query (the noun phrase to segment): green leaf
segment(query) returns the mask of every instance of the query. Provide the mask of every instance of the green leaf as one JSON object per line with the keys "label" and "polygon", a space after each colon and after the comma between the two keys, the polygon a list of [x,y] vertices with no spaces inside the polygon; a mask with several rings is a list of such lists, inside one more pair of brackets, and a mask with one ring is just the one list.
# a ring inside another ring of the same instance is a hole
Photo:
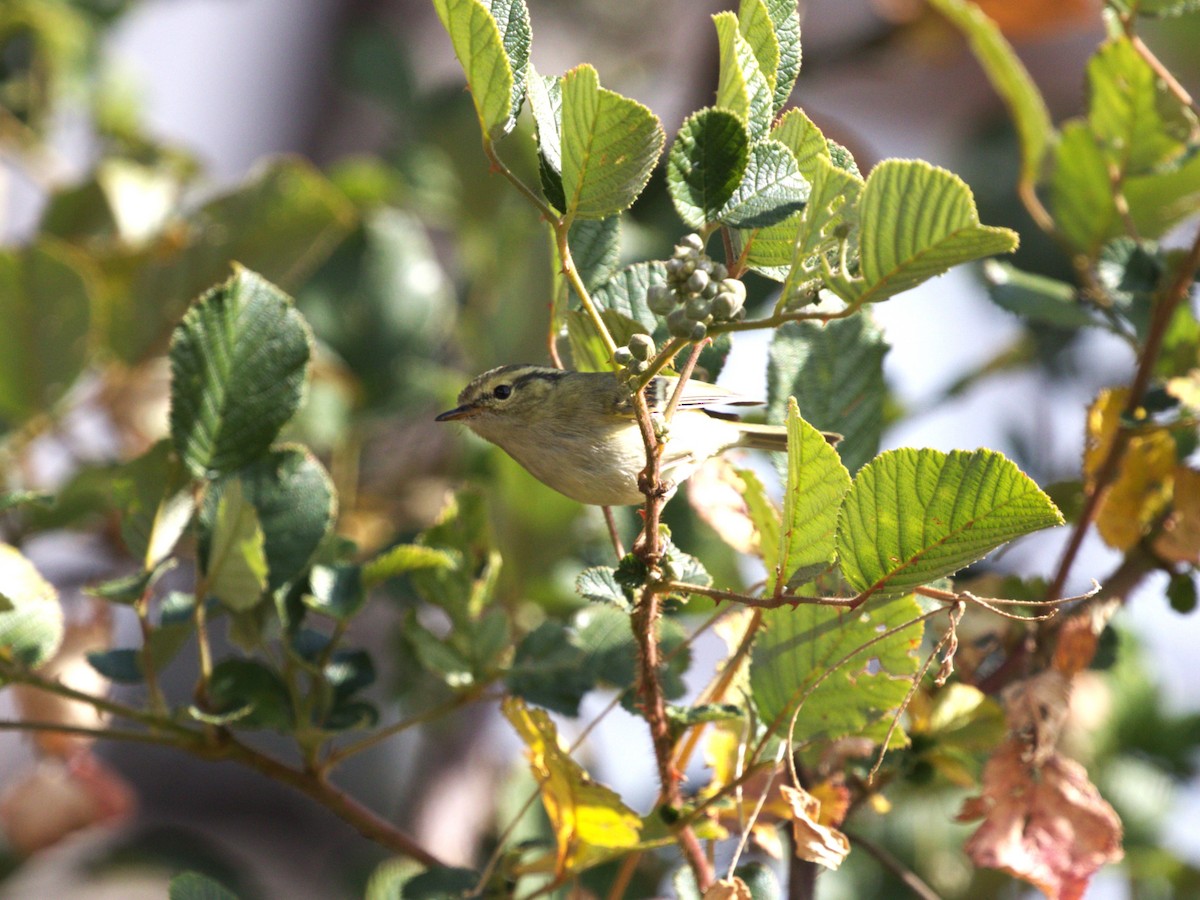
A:
{"label": "green leaf", "polygon": [[752,695],[760,716],[771,732],[784,735],[797,704],[802,703],[793,737],[798,744],[826,743],[846,736],[868,736],[880,741],[906,696],[919,663],[917,656],[924,625],[915,621],[922,613],[914,598],[902,596],[852,612],[807,603],[794,609],[783,607],[763,612],[762,629],[754,646],[750,670]]}
{"label": "green leaf", "polygon": [[0,513],[26,506],[33,506],[48,507],[53,505],[55,499],[54,495],[43,491],[27,490],[0,491]]}
{"label": "green leaf", "polygon": [[852,480],[834,449],[819,431],[801,418],[795,399],[789,396],[787,418],[788,440],[788,461],[778,558],[780,567],[775,574],[774,592],[783,586],[804,584],[833,563],[835,556],[835,540],[839,508]]}
{"label": "green leaf", "polygon": [[125,648],[102,651],[91,651],[86,654],[87,661],[98,673],[113,682],[123,684],[138,684],[144,682],[144,677],[139,650]]}
{"label": "green leaf", "polygon": [[528,82],[528,97],[535,127],[538,150],[539,174],[544,194],[551,206],[560,211],[565,210],[566,204],[562,182],[562,78],[558,76],[542,76],[536,73],[531,64]]}
{"label": "green leaf", "polygon": [[151,570],[170,554],[191,521],[194,509],[191,480],[173,451],[169,440],[162,440],[141,456],[119,468],[113,479],[111,489],[113,497],[122,513],[120,524],[122,537],[132,556],[140,560],[147,570]]}
{"label": "green leaf", "polygon": [[362,566],[361,577],[363,586],[368,589],[391,579],[418,569],[433,568],[453,568],[458,560],[456,554],[432,547],[412,544],[401,544],[389,548]]}
{"label": "green leaf", "polygon": [[1131,0],[1121,5],[1129,5],[1133,7],[1138,15],[1157,18],[1163,18],[1176,17],[1200,11],[1200,0]]}
{"label": "green leaf", "polygon": [[507,691],[529,702],[569,716],[577,716],[583,696],[595,686],[595,674],[586,666],[587,656],[576,640],[575,636],[559,623],[547,621],[528,634],[518,643],[512,664],[506,676]]}
{"label": "green leaf", "polygon": [[509,120],[503,128],[507,132],[514,126],[525,95],[530,68],[531,27],[528,9],[524,0],[486,0],[486,4],[499,30],[512,75],[512,83]]}
{"label": "green leaf", "polygon": [[93,283],[85,267],[86,261],[65,245],[44,241],[20,252],[0,250],[0,369],[0,433],[30,417],[46,412],[63,396],[83,370],[87,359]]}
{"label": "green leaf", "polygon": [[764,0],[739,0],[738,19],[739,31],[754,55],[760,69],[767,82],[772,94],[772,116],[776,108],[774,102],[776,83],[776,73],[779,65],[780,53],[780,42],[776,35],[774,26]]}
{"label": "green leaf", "polygon": [[984,264],[983,271],[990,298],[1000,307],[1032,323],[1044,324],[1059,328],[1074,329],[1101,324],[1080,302],[1074,286],[1054,279],[1022,271],[1009,264],[989,259]]}
{"label": "green leaf", "polygon": [[1010,540],[1043,528],[1063,524],[1062,516],[1047,495],[1011,461],[992,450],[941,452],[937,450],[904,448],[883,453],[858,473],[843,504],[838,526],[838,551],[844,578],[857,592],[891,598],[955,572]]}
{"label": "green leaf", "polygon": [[766,0],[766,6],[773,25],[779,49],[778,63],[775,76],[773,104],[773,113],[778,114],[788,101],[801,67],[801,26],[797,0]]}
{"label": "green leaf", "polygon": [[310,592],[303,597],[305,604],[315,611],[331,617],[341,623],[347,622],[360,611],[366,599],[362,568],[352,564],[338,564],[330,566],[317,565],[312,567],[309,576]]}
{"label": "green leaf", "polygon": [[1021,147],[1021,180],[1029,185],[1039,180],[1042,162],[1054,137],[1054,128],[1047,106],[1034,81],[996,24],[973,3],[962,0],[930,0],[931,4],[965,34],[975,57],[983,68],[994,88],[1007,105],[1015,123]]}
{"label": "green leaf", "polygon": [[849,472],[855,472],[878,452],[884,421],[885,382],[883,375],[883,360],[890,348],[881,331],[864,312],[853,317],[831,321],[823,326],[815,322],[788,323],[775,331],[768,357],[768,421],[784,422],[789,396],[794,396],[806,421],[818,429],[840,433],[844,438],[835,448]]}
{"label": "green leaf", "polygon": [[738,469],[737,474],[743,484],[742,496],[746,503],[748,515],[759,536],[759,547],[763,562],[768,572],[776,572],[781,568],[780,557],[782,523],[781,513],[769,496],[760,478],[750,470]]}
{"label": "green leaf", "polygon": [[[478,0],[434,0],[435,8],[450,37],[456,55],[465,72],[482,132],[491,139],[508,131],[517,111],[514,101],[521,89],[514,75],[513,66],[506,49],[504,35],[488,6]],[[528,39],[528,21],[526,17],[525,24]]]}
{"label": "green leaf", "polygon": [[966,184],[954,174],[917,160],[885,160],[871,170],[859,201],[860,235],[860,273],[854,277],[843,271],[835,275],[825,259],[822,263],[827,283],[847,303],[877,302],[915,286],[959,264],[1016,249],[1019,236],[1009,229],[980,225],[972,194]]}
{"label": "green leaf", "polygon": [[32,563],[17,548],[0,542],[0,654],[17,660],[21,665],[34,669],[48,661],[57,651],[62,641],[64,629],[63,611],[55,588],[45,580]]}
{"label": "green leaf", "polygon": [[[636,323],[644,333],[654,334],[661,323],[647,305],[647,295],[651,286],[666,283],[666,270],[663,262],[655,260],[636,263],[624,268],[593,292],[592,300],[600,309],[614,312]],[[614,333],[614,339],[620,344],[623,340]]]}
{"label": "green leaf", "polygon": [[1051,209],[1060,232],[1072,245],[1090,257],[1094,257],[1104,242],[1120,233],[1120,221],[1105,155],[1086,123],[1077,120],[1064,124],[1060,138],[1052,153],[1052,169],[1049,179],[1049,197]]}
{"label": "green leaf", "polygon": [[447,900],[451,898],[470,897],[480,877],[479,873],[465,868],[446,868],[429,869],[409,879],[404,885],[400,900]]}
{"label": "green leaf", "polygon": [[451,555],[454,565],[418,568],[409,571],[410,581],[420,596],[427,602],[444,610],[459,627],[464,627],[467,621],[478,617],[491,602],[501,565],[500,555],[495,549],[487,512],[482,495],[473,491],[462,491],[448,500],[436,523],[417,539],[419,545],[440,550]]}
{"label": "green leaf", "polygon": [[1135,229],[1142,238],[1159,238],[1172,228],[1200,211],[1200,152],[1196,152],[1176,167],[1159,172],[1127,178],[1123,186],[1124,194]]}
{"label": "green leaf", "polygon": [[690,228],[699,230],[716,219],[740,183],[750,157],[749,138],[742,120],[735,114],[726,110],[711,108],[694,113],[682,125],[668,155],[667,172],[668,189],[676,210],[683,222]]}
{"label": "green leaf", "polygon": [[568,241],[573,262],[589,292],[593,292],[613,277],[619,268],[620,256],[620,216],[613,216],[603,219],[579,219],[573,222],[569,230]]}
{"label": "green leaf", "polygon": [[576,579],[575,586],[576,592],[587,601],[595,603],[607,603],[629,612],[633,610],[633,603],[625,588],[616,580],[616,569],[606,566],[594,566],[583,570]]}
{"label": "green leaf", "polygon": [[800,172],[804,178],[810,182],[814,181],[817,173],[817,159],[822,158],[831,162],[829,145],[823,134],[801,109],[794,108],[787,111],[779,120],[771,131],[771,138],[785,145],[795,156]]}
{"label": "green leaf", "polygon": [[717,217],[722,224],[737,228],[762,228],[779,223],[802,210],[810,195],[810,186],[800,173],[795,156],[787,146],[775,140],[763,139],[754,144],[742,179],[735,191]]}
{"label": "green leaf", "polygon": [[[623,690],[632,686],[636,678],[637,646],[630,626],[628,614],[610,606],[593,605],[580,610],[576,617],[577,640],[586,655],[584,665],[596,680]],[[691,662],[690,650],[684,644],[686,636],[680,624],[669,616],[659,622],[659,639],[662,657],[665,662],[659,673],[664,694],[669,700],[682,696],[686,688],[683,678]]]}
{"label": "green leaf", "polygon": [[214,667],[209,684],[209,697],[212,709],[206,711],[194,710],[192,715],[204,722],[216,718],[240,728],[256,729],[269,728],[286,733],[294,728],[292,703],[286,686],[273,670],[255,660],[232,658],[221,661]]}
{"label": "green leaf", "polygon": [[819,154],[810,158],[809,165],[813,171],[811,192],[796,236],[793,262],[803,264],[807,257],[851,239],[858,226],[858,202],[865,183],[860,176],[837,165],[832,158]]}
{"label": "green leaf", "polygon": [[247,611],[259,603],[267,586],[268,566],[265,551],[265,538],[255,506],[247,499],[240,480],[233,478],[226,481],[219,492],[211,495],[215,508],[208,535],[206,552],[202,551],[208,593],[233,611]]}
{"label": "green leaf", "polygon": [[188,312],[176,330],[170,348],[172,376],[170,421],[172,441],[183,462],[196,477],[204,478],[239,468],[262,456],[299,405],[311,350],[311,332],[286,295],[250,271],[240,268],[230,280],[205,294]]}
{"label": "green leaf", "polygon": [[169,887],[169,900],[238,900],[237,895],[227,889],[219,882],[199,873],[188,871],[175,876],[171,879]]}
{"label": "green leaf", "polygon": [[123,605],[131,605],[142,599],[153,587],[162,575],[174,568],[177,563],[173,558],[162,561],[152,568],[139,571],[129,575],[109,580],[86,588],[86,592],[107,601]]}
{"label": "green leaf", "polygon": [[1119,176],[1143,174],[1179,158],[1187,150],[1187,141],[1195,136],[1196,118],[1161,81],[1127,36],[1122,35],[1104,43],[1088,62],[1088,81],[1090,92],[1088,122],[1101,147]]}
{"label": "green leaf", "polygon": [[740,32],[737,15],[729,10],[713,15],[719,41],[719,79],[715,106],[732,112],[744,121],[752,142],[767,136],[773,116],[773,87],[762,70],[752,48]]}
{"label": "green leaf", "polygon": [[681,731],[705,724],[717,722],[741,719],[746,712],[740,707],[733,704],[701,704],[693,706],[684,706],[668,705],[666,709],[668,720],[673,729]]}
{"label": "green leaf", "polygon": [[644,188],[661,152],[665,137],[659,120],[643,105],[599,86],[598,76],[594,68],[585,64],[572,69],[564,76],[562,86],[562,176],[567,215],[572,218],[605,218],[627,209]]}

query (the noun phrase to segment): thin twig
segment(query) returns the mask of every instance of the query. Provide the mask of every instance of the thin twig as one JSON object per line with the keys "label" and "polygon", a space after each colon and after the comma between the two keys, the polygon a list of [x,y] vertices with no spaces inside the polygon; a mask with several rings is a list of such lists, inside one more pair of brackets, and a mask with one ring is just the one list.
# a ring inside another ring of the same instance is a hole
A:
{"label": "thin twig", "polygon": [[941,900],[940,895],[914,872],[882,847],[854,832],[848,832],[843,827],[842,831],[852,843],[860,847],[874,858],[922,900]]}

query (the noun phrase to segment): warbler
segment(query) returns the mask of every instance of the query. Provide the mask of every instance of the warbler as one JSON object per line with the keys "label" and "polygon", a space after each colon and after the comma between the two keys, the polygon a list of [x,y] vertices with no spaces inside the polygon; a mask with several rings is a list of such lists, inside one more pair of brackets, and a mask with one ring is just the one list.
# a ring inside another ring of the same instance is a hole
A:
{"label": "warbler", "polygon": [[[508,365],[488,370],[471,381],[459,394],[458,406],[435,417],[437,421],[461,421],[479,436],[497,445],[543,483],[580,503],[606,506],[642,504],[645,500],[637,478],[646,465],[645,446],[628,389],[613,373],[588,373],[528,365]],[[696,379],[689,379],[669,425],[660,464],[660,476],[670,490],[686,479],[707,459],[734,446],[785,452],[787,440],[785,427],[745,423],[730,414],[714,411],[709,407],[755,405],[760,403]],[[651,413],[665,409],[679,379],[658,375],[644,388]],[[826,439],[835,442],[840,436],[829,434]]]}

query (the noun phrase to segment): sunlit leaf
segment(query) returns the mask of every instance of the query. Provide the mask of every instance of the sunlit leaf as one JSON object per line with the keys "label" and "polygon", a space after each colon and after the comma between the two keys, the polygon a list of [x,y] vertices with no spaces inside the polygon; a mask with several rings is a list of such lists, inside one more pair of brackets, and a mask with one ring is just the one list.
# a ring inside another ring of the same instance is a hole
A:
{"label": "sunlit leaf", "polygon": [[433,568],[450,568],[456,564],[457,558],[455,554],[442,549],[414,544],[400,544],[387,549],[362,566],[362,580],[364,587],[370,588],[387,580],[418,569]]}
{"label": "sunlit leaf", "polygon": [[14,658],[22,665],[35,668],[49,660],[55,653],[63,640],[64,628],[63,612],[56,589],[40,574],[36,568],[16,547],[0,542],[0,654]]}
{"label": "sunlit leaf", "polygon": [[[488,5],[478,0],[434,0],[434,6],[451,39],[455,53],[464,69],[482,131],[489,137],[499,136],[509,129],[511,120],[515,117],[514,92],[519,97],[520,86],[515,76],[500,28]],[[525,26],[528,40],[528,21],[526,17]]]}
{"label": "sunlit leaf", "polygon": [[893,598],[958,570],[1012,539],[1040,529],[1062,524],[1061,513],[1035,483],[1012,462],[992,450],[942,452],[930,449],[904,448],[885,452],[858,472],[842,507],[838,528],[838,553],[844,578],[857,592]]}
{"label": "sunlit leaf", "polygon": [[670,150],[667,167],[668,189],[678,214],[688,228],[699,229],[716,219],[740,183],[750,157],[749,138],[744,124],[738,116],[727,110],[711,108],[696,112],[683,123]]}
{"label": "sunlit leaf", "polygon": [[268,566],[265,551],[265,540],[256,509],[246,497],[239,479],[234,478],[225,484],[217,501],[208,544],[205,573],[209,594],[216,597],[227,607],[236,611],[249,610],[258,604],[267,585]]}
{"label": "sunlit leaf", "polygon": [[517,698],[506,698],[501,709],[526,746],[526,753],[556,840],[556,874],[577,871],[620,854],[638,843],[642,826],[641,820],[611,789],[592,781],[590,777],[561,746],[554,723],[544,711],[528,708]]}
{"label": "sunlit leaf", "polygon": [[743,120],[752,141],[765,137],[768,133],[773,115],[773,87],[762,70],[753,50],[740,31],[737,15],[730,11],[714,14],[713,19],[717,31],[719,50],[719,70],[716,106],[730,111]]}
{"label": "sunlit leaf", "polygon": [[800,19],[797,0],[766,0],[766,6],[773,25],[776,39],[779,47],[778,64],[775,71],[773,109],[776,114],[785,106],[790,96],[801,67]]}
{"label": "sunlit leaf", "polygon": [[780,223],[801,210],[809,198],[810,187],[799,171],[795,156],[788,147],[777,141],[766,139],[757,141],[751,148],[749,159],[740,182],[716,217],[722,224],[741,229],[762,228]]}

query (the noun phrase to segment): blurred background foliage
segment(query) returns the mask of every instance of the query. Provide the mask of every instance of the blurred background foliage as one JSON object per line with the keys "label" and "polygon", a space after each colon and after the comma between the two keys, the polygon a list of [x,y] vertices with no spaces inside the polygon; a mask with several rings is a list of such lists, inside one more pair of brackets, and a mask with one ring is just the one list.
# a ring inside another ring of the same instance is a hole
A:
{"label": "blurred background foliage", "polygon": [[[105,48],[123,19],[169,4],[130,0],[2,0],[0,12],[0,316],[0,454],[4,492],[58,492],[57,501],[0,511],[3,538],[28,549],[56,582],[79,584],[127,566],[115,526],[122,467],[166,432],[166,341],[188,302],[241,262],[293,293],[319,339],[312,381],[291,435],[319,451],[342,498],[338,530],[366,553],[409,539],[433,522],[449,486],[464,478],[478,487],[503,561],[497,595],[527,633],[544,621],[565,622],[583,603],[572,587],[581,568],[605,560],[609,545],[600,516],[542,487],[502,453],[431,423],[471,374],[507,361],[543,361],[552,276],[547,233],[523,200],[485,166],[469,96],[428,3],[331,1],[312,64],[320,74],[302,112],[306,133],[234,178],[214,179],[195,150],[144,126],[138,86],[117,70]],[[1016,228],[1023,238],[1015,263],[1028,271],[1069,279],[1066,259],[1031,223],[1015,197],[1016,140],[952,31],[916,0],[808,3],[798,100],[826,132],[852,148],[865,172],[876,156],[907,154],[922,128],[941,129],[936,146],[972,186],[984,222]],[[137,788],[146,814],[92,855],[92,880],[127,864],[188,865],[221,875],[249,896],[357,896],[380,852],[291,798],[242,776],[138,749],[106,747],[100,752]],[[1075,701],[1078,753],[1126,823],[1126,858],[1120,873],[1101,880],[1114,896],[1185,897],[1200,889],[1200,845],[1168,830],[1186,820],[1200,834],[1195,783],[1200,714],[1163,700],[1132,629],[1121,631],[1111,670]],[[1120,347],[1013,320],[923,395],[894,391],[887,415],[906,437],[951,424],[935,441],[999,445],[1042,484],[1077,480],[1082,404],[1125,363]],[[704,10],[722,3],[535,2],[529,3],[550,72],[587,58],[624,92],[649,103],[672,134],[684,114],[712,97],[716,49]],[[430,836],[457,829],[461,847],[472,848],[512,815],[528,779],[484,712],[469,709],[415,737],[368,755],[344,776],[349,787]],[[888,796],[894,812],[871,819],[861,831],[950,897],[1013,896],[1005,878],[971,869],[959,849],[966,828],[951,821],[965,791],[942,761],[924,756],[919,733]],[[985,2],[1021,48],[1059,118],[1077,112],[1082,101],[1083,61],[1102,33],[1096,3]],[[393,662],[381,682],[409,713],[439,702],[437,679],[407,671],[404,631],[416,627],[416,590],[403,583],[359,623],[359,639]],[[621,248],[627,261],[665,256],[680,231],[659,171],[635,209]],[[702,558],[719,584],[739,580],[739,560],[684,503],[666,509],[675,543]],[[1200,85],[1200,16],[1150,24],[1144,34],[1185,84]],[[852,854],[845,868],[822,882],[829,898],[905,896],[895,876],[865,854]],[[1019,403],[992,410],[991,439],[978,437],[981,407],[1007,379],[1064,398],[1033,422]],[[621,758],[650,751],[620,730],[583,753],[603,776],[621,777]],[[894,325],[891,377],[928,364],[904,340],[903,322]],[[230,836],[254,833],[256,818],[288,823],[277,844],[259,834],[236,854]],[[35,896],[15,851],[4,859],[13,897]],[[659,888],[648,865],[628,895],[649,897]],[[1169,814],[1180,791],[1192,795],[1190,820]],[[536,182],[533,155],[509,162]],[[587,876],[598,891],[613,874],[603,866]],[[545,836],[545,823],[529,814],[522,831]],[[978,640],[1018,641],[1010,625]],[[763,350],[751,350],[739,364],[761,367]],[[768,285],[751,280],[751,298],[765,298]],[[621,792],[648,801],[650,784]],[[928,113],[952,93],[941,121]],[[320,832],[318,859],[302,859]],[[5,756],[24,752],[6,737]]]}

